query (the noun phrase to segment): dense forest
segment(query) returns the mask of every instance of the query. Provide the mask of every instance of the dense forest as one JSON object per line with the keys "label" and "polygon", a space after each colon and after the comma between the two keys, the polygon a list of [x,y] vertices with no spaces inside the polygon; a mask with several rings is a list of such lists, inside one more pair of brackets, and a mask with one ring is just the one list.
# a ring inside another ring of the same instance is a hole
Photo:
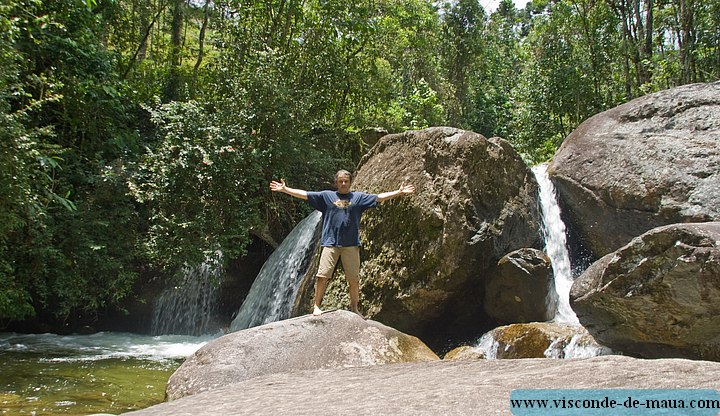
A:
{"label": "dense forest", "polygon": [[240,257],[254,240],[277,241],[307,209],[304,205],[273,198],[266,186],[271,179],[284,178],[291,184],[309,189],[325,187],[335,169],[352,169],[367,148],[366,138],[378,131],[396,132],[436,125],[454,126],[508,139],[530,164],[548,159],[571,131],[587,117],[641,95],[687,83],[715,81],[720,77],[720,0],[533,0],[522,10],[505,0],[490,14],[475,0],[439,1],[419,0],[1,0],[0,9],[0,328],[32,317],[57,322],[97,316],[131,296],[135,282],[149,275],[171,276],[185,264],[198,264],[222,251],[224,260]]}

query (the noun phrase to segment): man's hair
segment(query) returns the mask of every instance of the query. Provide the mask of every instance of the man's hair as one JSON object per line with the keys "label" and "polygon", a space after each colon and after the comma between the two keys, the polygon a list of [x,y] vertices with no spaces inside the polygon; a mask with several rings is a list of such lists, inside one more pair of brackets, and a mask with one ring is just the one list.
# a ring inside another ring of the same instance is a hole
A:
{"label": "man's hair", "polygon": [[348,176],[350,179],[351,184],[353,180],[353,174],[346,170],[339,170],[335,175],[335,182],[337,182],[338,178],[341,176]]}

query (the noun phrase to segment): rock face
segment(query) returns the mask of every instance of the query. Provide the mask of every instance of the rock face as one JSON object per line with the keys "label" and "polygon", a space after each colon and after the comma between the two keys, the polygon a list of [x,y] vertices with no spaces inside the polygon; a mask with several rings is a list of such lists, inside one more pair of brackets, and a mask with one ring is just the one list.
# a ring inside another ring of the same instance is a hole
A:
{"label": "rock face", "polygon": [[[511,415],[509,395],[517,389],[673,389],[720,389],[720,363],[672,359],[646,360],[620,356],[604,356],[587,359],[561,360],[537,359],[427,362],[270,374],[145,409],[123,414],[135,416],[260,415],[496,415]],[[702,398],[718,400],[716,395]],[[563,398],[548,396],[548,400]]]}
{"label": "rock face", "polygon": [[[419,336],[425,340],[451,337],[483,322],[482,300],[486,275],[504,254],[523,247],[541,247],[540,229],[541,220],[537,202],[538,188],[534,176],[511,146],[501,138],[488,139],[476,133],[451,128],[439,127],[384,136],[366,155],[360,165],[353,187],[366,192],[383,192],[395,190],[404,182],[416,185],[415,194],[386,202],[364,214],[362,228],[361,310],[367,315],[399,330]],[[335,279],[328,289],[325,304],[341,306],[347,290],[343,279]]]}
{"label": "rock face", "polygon": [[617,351],[647,357],[681,357],[720,361],[720,222],[678,224],[660,227],[632,240],[629,244],[597,261],[576,280],[571,291],[571,304],[581,323],[601,343]]}
{"label": "rock face", "polygon": [[515,251],[501,258],[496,267],[490,274],[486,282],[485,296],[483,304],[486,312],[501,323],[520,323],[544,321],[550,320],[554,317],[557,303],[557,295],[553,287],[553,273],[550,260],[545,253],[539,250],[526,248]]}
{"label": "rock face", "polygon": [[594,116],[583,123],[565,139],[548,169],[549,174],[556,186],[568,227],[576,234],[596,259],[625,245],[633,238],[653,228],[674,223],[716,221],[720,220],[720,115],[720,81],[709,84],[693,84],[647,95]]}
{"label": "rock face", "polygon": [[307,316],[277,322],[232,333],[210,342],[185,361],[169,380],[166,390],[167,399],[171,400],[205,391],[266,374],[314,369],[333,369],[355,366],[368,366],[391,363],[439,360],[437,356],[424,344],[416,338],[405,334],[374,321],[367,321],[353,313],[345,311],[333,311],[317,317]]}

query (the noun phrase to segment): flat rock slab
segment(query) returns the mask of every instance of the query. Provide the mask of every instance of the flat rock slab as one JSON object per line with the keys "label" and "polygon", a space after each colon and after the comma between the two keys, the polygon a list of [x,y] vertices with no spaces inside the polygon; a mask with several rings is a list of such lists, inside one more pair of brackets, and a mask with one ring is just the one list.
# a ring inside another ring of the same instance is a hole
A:
{"label": "flat rock slab", "polygon": [[679,359],[646,360],[620,356],[604,356],[585,359],[558,360],[554,359],[483,360],[475,361],[444,361],[392,364],[368,367],[357,367],[327,370],[312,370],[290,373],[270,374],[125,414],[130,415],[176,416],[221,415],[472,415],[511,414],[509,400],[511,390],[525,388],[622,389],[664,389],[699,388],[720,389],[720,363]]}

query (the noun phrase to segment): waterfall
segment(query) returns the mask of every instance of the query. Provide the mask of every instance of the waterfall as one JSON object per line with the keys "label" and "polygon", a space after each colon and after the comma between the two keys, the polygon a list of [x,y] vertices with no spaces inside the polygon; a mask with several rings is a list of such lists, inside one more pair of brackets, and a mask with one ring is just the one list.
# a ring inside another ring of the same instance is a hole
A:
{"label": "waterfall", "polygon": [[261,269],[230,327],[230,331],[236,331],[280,320],[289,318],[301,283],[315,253],[319,239],[317,235],[320,229],[321,212],[315,211],[298,224],[271,255]]}
{"label": "waterfall", "polygon": [[223,271],[220,260],[221,256],[217,254],[215,258],[209,259],[204,263],[196,267],[186,267],[183,271],[183,280],[179,285],[165,289],[155,301],[151,330],[152,335],[174,334],[179,335],[200,335],[216,333],[220,328],[216,321],[217,311],[218,287]]}
{"label": "waterfall", "polygon": [[560,215],[560,210],[557,200],[555,189],[547,174],[547,164],[543,163],[532,168],[540,189],[539,196],[542,212],[544,237],[546,246],[545,250],[551,261],[554,277],[554,284],[558,299],[558,303],[554,321],[560,323],[579,324],[578,320],[569,303],[569,294],[573,281],[570,260],[566,242],[566,229]]}

